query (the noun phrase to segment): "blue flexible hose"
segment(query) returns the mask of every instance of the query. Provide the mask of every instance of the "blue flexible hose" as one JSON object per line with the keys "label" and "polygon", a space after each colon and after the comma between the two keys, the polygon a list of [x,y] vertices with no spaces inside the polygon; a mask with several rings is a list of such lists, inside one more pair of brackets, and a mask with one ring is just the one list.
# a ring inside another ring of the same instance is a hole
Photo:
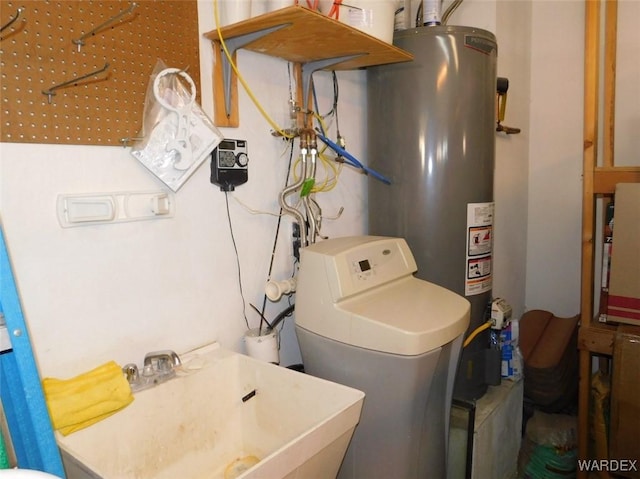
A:
{"label": "blue flexible hose", "polygon": [[391,180],[374,170],[364,165],[344,149],[320,133],[316,132],[316,136],[322,140],[325,143],[339,155],[345,158],[350,165],[363,170],[367,174],[384,183],[388,185],[391,185]]}

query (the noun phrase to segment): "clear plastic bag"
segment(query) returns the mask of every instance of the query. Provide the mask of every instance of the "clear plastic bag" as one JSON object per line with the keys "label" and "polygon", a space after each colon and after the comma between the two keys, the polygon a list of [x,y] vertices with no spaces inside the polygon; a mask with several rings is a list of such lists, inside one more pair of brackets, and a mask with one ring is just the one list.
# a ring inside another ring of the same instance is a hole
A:
{"label": "clear plastic bag", "polygon": [[199,105],[195,102],[196,90],[194,82],[185,71],[175,68],[167,68],[162,61],[158,60],[147,89],[143,120],[143,129],[139,136],[144,139],[131,149],[131,154],[172,190],[176,192],[211,153],[224,137]]}

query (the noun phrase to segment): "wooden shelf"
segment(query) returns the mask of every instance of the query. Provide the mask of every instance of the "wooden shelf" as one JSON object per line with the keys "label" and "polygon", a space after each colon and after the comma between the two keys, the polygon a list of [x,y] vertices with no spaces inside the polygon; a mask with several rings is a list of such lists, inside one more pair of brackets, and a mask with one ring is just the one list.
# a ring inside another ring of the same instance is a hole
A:
{"label": "wooden shelf", "polygon": [[[627,325],[601,323],[594,319],[594,298],[595,238],[603,233],[596,228],[596,201],[602,195],[614,195],[617,183],[640,183],[640,166],[615,166],[614,156],[615,106],[616,47],[617,35],[617,0],[604,1],[605,18],[602,22],[601,1],[585,0],[585,58],[584,104],[583,208],[581,295],[581,322],[578,339],[580,365],[578,427],[578,459],[589,459],[590,425],[590,400],[593,356],[612,358],[616,333],[627,330]],[[589,476],[586,471],[577,471],[578,479],[585,479]],[[599,133],[602,133],[603,143],[601,154],[598,149]],[[599,127],[601,102],[603,106],[603,126]],[[604,83],[601,89],[599,84],[601,69]],[[602,56],[600,46],[603,42],[605,46]],[[601,34],[601,22],[605,27]]]}
{"label": "wooden shelf", "polygon": [[587,351],[591,353],[609,356],[613,356],[613,347],[617,326],[613,324],[603,323],[594,320],[586,325],[582,324],[579,329],[578,342],[578,349]]}
{"label": "wooden shelf", "polygon": [[[365,54],[358,58],[335,65],[331,68],[337,70],[345,70],[413,60],[413,56],[405,51],[319,13],[300,6],[291,6],[221,28],[222,38],[226,40],[256,32],[280,25],[288,25],[275,32],[258,39],[242,48],[280,58],[295,63],[303,63],[356,54]],[[214,42],[219,42],[218,31],[214,30],[203,35]]]}
{"label": "wooden shelf", "polygon": [[[225,44],[237,41],[247,41],[239,47],[250,51],[268,55],[301,65],[318,64],[318,69],[337,70],[352,70],[371,66],[411,61],[412,55],[392,45],[324,15],[300,6],[291,6],[220,28],[220,34]],[[225,83],[222,71],[224,60],[218,29],[204,34],[205,37],[212,41],[216,52],[216,63],[214,67],[214,82],[215,122],[218,126],[238,126],[237,109],[237,81],[232,77],[230,86],[226,89],[231,95],[231,112],[226,112],[224,106]]]}
{"label": "wooden shelf", "polygon": [[613,194],[617,183],[636,183],[640,182],[640,167],[596,167],[593,172],[594,178],[593,177],[594,182],[593,186],[594,194]]}

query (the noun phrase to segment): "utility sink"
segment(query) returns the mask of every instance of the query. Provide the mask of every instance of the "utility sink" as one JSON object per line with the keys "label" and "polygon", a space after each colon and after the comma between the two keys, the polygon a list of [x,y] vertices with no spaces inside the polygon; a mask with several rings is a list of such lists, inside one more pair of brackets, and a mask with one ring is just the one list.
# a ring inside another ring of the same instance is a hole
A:
{"label": "utility sink", "polygon": [[92,478],[115,479],[230,479],[235,478],[286,479],[335,478],[360,415],[365,394],[360,391],[232,352],[214,345],[182,356],[182,366],[176,378],[135,394],[135,400],[126,408],[112,416],[85,429],[66,436],[57,436],[68,479]]}

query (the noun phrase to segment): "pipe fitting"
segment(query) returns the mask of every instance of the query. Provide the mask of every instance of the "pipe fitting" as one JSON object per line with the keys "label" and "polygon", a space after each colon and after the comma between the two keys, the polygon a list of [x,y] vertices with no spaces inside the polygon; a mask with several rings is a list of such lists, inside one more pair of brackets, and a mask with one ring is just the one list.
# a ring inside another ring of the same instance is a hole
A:
{"label": "pipe fitting", "polygon": [[296,291],[297,282],[295,278],[288,278],[290,279],[279,281],[270,281],[266,283],[265,289],[265,293],[271,302],[276,302],[280,300],[283,295],[291,293]]}

